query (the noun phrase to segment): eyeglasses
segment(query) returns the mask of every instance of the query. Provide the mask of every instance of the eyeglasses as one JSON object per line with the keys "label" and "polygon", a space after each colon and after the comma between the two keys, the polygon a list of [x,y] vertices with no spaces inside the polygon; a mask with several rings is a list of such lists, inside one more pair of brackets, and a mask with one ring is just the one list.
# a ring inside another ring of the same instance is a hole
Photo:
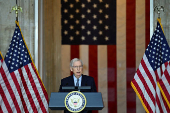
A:
{"label": "eyeglasses", "polygon": [[83,66],[71,66],[74,68],[83,68]]}

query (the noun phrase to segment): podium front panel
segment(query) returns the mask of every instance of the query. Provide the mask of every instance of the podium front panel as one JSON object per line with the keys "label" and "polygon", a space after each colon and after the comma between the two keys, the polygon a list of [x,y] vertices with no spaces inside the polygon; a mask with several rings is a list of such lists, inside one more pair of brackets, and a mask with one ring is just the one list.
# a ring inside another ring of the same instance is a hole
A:
{"label": "podium front panel", "polygon": [[[87,102],[86,106],[84,110],[100,110],[104,107],[103,105],[102,94],[99,92],[84,92],[83,94],[85,95]],[[49,108],[52,110],[66,110],[66,108],[64,104],[65,98],[68,93],[62,92],[54,92],[52,93],[51,94],[49,104]]]}

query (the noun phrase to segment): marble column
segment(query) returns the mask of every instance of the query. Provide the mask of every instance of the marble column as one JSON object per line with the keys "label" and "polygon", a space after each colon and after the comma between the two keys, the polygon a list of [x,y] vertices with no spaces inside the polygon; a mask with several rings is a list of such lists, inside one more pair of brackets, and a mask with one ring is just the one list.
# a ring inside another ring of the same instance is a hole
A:
{"label": "marble column", "polygon": [[[43,61],[42,59],[43,65],[43,75],[42,77],[43,81],[48,93],[49,98],[51,93],[52,92],[57,92],[59,88],[61,77],[61,5],[60,0],[43,0],[43,39],[43,44],[42,49]],[[51,111],[50,109],[50,113],[56,112],[58,113],[62,111]],[[39,38],[41,38],[40,36]]]}

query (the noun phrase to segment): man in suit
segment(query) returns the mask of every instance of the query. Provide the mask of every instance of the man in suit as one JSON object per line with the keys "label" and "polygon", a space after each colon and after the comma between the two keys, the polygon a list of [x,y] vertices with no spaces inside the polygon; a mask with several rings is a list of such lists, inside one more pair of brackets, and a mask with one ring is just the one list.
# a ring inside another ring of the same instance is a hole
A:
{"label": "man in suit", "polygon": [[[60,87],[59,92],[70,92],[74,90],[67,90],[61,88],[64,86],[91,86],[91,89],[83,89],[79,91],[82,92],[97,92],[94,80],[94,78],[86,75],[83,75],[83,63],[80,59],[76,58],[75,58],[71,60],[70,65],[70,69],[73,73],[74,74],[70,76],[62,79],[61,82],[61,83]],[[82,113],[87,113],[87,111],[83,111]],[[66,113],[69,111],[63,111]]]}
{"label": "man in suit", "polygon": [[91,86],[91,89],[89,90],[80,90],[80,92],[95,92],[97,91],[96,88],[94,80],[94,78],[86,75],[81,74],[83,73],[83,63],[80,59],[76,58],[75,58],[71,60],[70,65],[70,69],[73,73],[74,74],[61,80],[61,84],[60,87],[59,92],[69,92],[73,90],[63,90],[62,87],[65,86],[77,86],[76,84],[78,84],[78,86],[87,86]]}

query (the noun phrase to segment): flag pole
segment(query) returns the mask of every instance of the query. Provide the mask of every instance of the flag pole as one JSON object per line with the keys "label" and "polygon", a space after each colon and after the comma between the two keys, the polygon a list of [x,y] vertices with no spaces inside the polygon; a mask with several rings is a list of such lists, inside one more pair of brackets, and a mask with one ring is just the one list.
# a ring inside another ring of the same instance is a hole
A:
{"label": "flag pole", "polygon": [[22,13],[22,7],[18,6],[17,4],[17,0],[16,1],[16,6],[14,6],[12,7],[12,11],[15,11],[16,15],[16,20],[18,23],[18,11],[20,10]]}
{"label": "flag pole", "polygon": [[154,11],[157,11],[158,17],[159,19],[160,17],[160,11],[163,11],[164,13],[164,6],[160,6],[158,3],[158,5],[154,7]]}

